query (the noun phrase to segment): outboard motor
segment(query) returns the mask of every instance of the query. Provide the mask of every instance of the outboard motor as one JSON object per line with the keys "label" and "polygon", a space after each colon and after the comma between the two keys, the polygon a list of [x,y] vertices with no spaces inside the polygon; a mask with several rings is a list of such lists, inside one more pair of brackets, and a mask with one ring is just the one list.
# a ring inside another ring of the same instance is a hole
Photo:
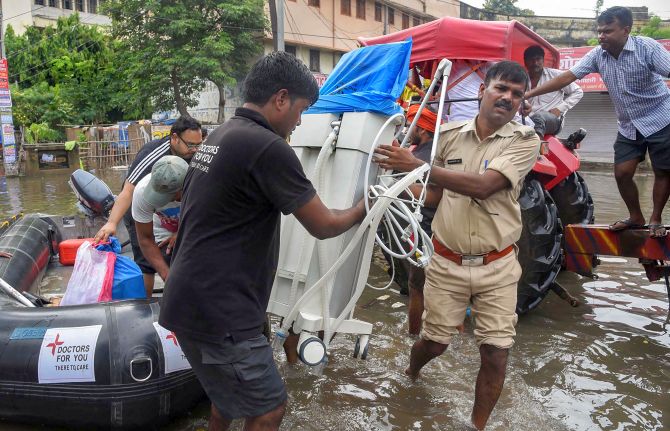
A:
{"label": "outboard motor", "polygon": [[110,188],[101,180],[92,174],[81,169],[77,169],[72,175],[68,183],[78,199],[78,206],[88,217],[107,216],[115,201],[115,197],[112,193]]}

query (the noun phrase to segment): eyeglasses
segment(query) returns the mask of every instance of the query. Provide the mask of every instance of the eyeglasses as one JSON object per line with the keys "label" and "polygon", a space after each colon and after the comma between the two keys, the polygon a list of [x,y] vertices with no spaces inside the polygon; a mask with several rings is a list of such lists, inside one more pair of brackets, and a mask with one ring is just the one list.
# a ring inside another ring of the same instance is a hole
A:
{"label": "eyeglasses", "polygon": [[193,149],[197,150],[202,144],[202,142],[196,143],[190,143],[186,141],[180,136],[177,134],[178,139],[190,150]]}

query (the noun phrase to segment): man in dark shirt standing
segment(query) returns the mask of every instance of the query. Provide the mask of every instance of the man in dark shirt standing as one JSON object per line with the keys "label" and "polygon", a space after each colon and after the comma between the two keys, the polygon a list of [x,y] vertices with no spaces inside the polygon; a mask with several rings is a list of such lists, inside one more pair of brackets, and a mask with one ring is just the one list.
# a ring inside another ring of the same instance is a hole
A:
{"label": "man in dark shirt standing", "polygon": [[233,418],[246,418],[245,430],[278,429],[285,411],[287,394],[273,360],[272,351],[262,331],[279,254],[280,213],[293,214],[311,234],[321,239],[341,234],[363,219],[365,212],[362,201],[348,210],[331,210],[324,206],[304,172],[295,153],[285,140],[299,123],[302,112],[318,99],[318,85],[306,66],[289,53],[277,52],[265,56],[254,65],[245,80],[243,88],[244,105],[223,125],[213,132],[193,158],[184,183],[180,225],[159,321],[162,326],[174,331],[186,356],[212,402],[209,430],[227,429]]}

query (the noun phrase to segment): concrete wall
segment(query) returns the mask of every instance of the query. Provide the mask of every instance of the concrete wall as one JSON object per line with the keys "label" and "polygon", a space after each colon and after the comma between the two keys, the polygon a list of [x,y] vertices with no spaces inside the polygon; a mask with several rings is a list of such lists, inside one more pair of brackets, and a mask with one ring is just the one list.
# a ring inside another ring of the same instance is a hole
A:
{"label": "concrete wall", "polygon": [[[557,47],[574,47],[587,45],[588,40],[597,37],[595,18],[573,17],[524,16],[503,15],[488,12],[461,2],[460,9],[460,17],[469,19],[506,21],[511,20],[520,21]],[[633,31],[638,31],[648,22],[649,12],[646,6],[630,8],[633,13]],[[670,27],[670,21],[663,21],[661,27]]]}

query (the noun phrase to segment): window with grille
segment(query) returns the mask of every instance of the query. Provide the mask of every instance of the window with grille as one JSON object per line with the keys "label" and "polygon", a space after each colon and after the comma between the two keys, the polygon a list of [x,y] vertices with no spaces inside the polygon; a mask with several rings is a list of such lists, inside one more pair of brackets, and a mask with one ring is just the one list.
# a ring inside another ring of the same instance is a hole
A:
{"label": "window with grille", "polygon": [[84,0],[75,0],[75,6],[77,11],[83,12],[84,10]]}
{"label": "window with grille", "polygon": [[52,7],[57,7],[57,0],[49,0],[48,3],[49,6]]}
{"label": "window with grille", "polygon": [[413,26],[417,26],[421,24],[420,19],[416,17],[413,17]]}
{"label": "window with grille", "polygon": [[35,5],[39,5],[44,6],[45,4],[45,0],[35,0],[34,3]]}
{"label": "window with grille", "polygon": [[403,13],[402,16],[402,28],[404,29],[409,28],[409,17],[407,14]]}
{"label": "window with grille", "polygon": [[395,24],[395,12],[393,8],[387,8],[388,22],[388,24],[393,25]]}
{"label": "window with grille", "polygon": [[361,19],[365,19],[366,17],[365,8],[366,4],[365,0],[356,0],[356,18]]}
{"label": "window with grille", "polygon": [[320,0],[308,0],[308,6],[319,7],[320,7]]}
{"label": "window with grille", "polygon": [[320,52],[321,51],[317,50],[310,49],[310,70],[314,72],[320,72]]}
{"label": "window with grille", "polygon": [[377,2],[375,4],[375,21],[380,22],[382,21],[382,4]]}
{"label": "window with grille", "polygon": [[97,0],[88,0],[88,12],[91,13],[97,13],[97,8],[98,4]]}
{"label": "window with grille", "polygon": [[351,16],[351,0],[340,0],[341,6],[341,13],[342,15]]}
{"label": "window with grille", "polygon": [[72,0],[62,0],[62,5],[63,9],[68,9],[72,10]]}
{"label": "window with grille", "polygon": [[285,51],[288,53],[294,55],[292,56],[296,56],[297,51],[296,50],[296,46],[290,45],[285,45]]}

